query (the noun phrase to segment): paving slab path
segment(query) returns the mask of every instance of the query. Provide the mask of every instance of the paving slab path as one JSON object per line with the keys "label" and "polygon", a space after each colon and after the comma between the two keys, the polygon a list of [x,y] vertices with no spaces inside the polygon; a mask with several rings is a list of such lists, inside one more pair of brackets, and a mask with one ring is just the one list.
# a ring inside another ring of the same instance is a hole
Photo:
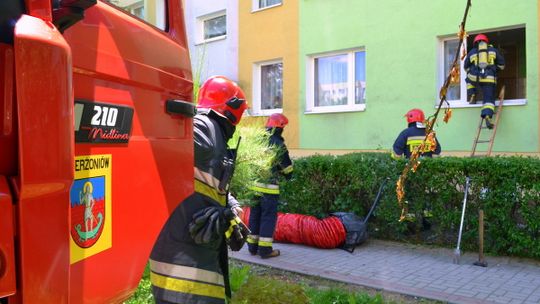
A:
{"label": "paving slab path", "polygon": [[453,263],[454,253],[453,249],[429,248],[386,241],[370,240],[364,245],[357,247],[352,254],[340,249],[321,249],[294,244],[274,244],[274,248],[281,250],[281,256],[269,259],[263,259],[249,254],[246,245],[240,252],[230,252],[230,256],[235,259],[285,270],[373,288],[452,303],[493,303],[516,304],[540,304],[540,261],[500,257],[485,257],[489,267],[474,266],[473,262],[478,261],[478,254],[466,253],[461,255],[459,266]]}

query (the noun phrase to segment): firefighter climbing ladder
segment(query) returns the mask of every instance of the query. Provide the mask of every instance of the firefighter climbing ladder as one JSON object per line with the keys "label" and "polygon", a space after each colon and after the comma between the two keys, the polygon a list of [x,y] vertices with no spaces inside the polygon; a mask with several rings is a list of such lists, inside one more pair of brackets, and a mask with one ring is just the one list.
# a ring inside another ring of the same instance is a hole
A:
{"label": "firefighter climbing ladder", "polygon": [[[496,115],[493,129],[488,129],[485,125],[485,118],[481,118],[478,128],[476,136],[473,142],[471,157],[478,156],[490,156],[491,154],[497,129],[499,125],[499,122],[502,110],[503,100],[504,102],[505,87],[503,86],[499,93],[499,103],[496,112],[494,113],[495,117]],[[480,143],[489,143],[489,145],[486,154],[480,155],[476,154],[477,145]],[[485,136],[487,132],[482,132],[483,129],[486,129],[491,132],[488,139],[480,139],[481,133],[485,133],[481,136]]]}

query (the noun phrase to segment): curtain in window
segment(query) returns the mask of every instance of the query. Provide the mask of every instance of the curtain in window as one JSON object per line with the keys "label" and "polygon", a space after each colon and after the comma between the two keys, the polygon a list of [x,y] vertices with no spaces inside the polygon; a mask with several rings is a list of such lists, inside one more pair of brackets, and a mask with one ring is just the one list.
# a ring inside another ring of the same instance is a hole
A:
{"label": "curtain in window", "polygon": [[278,109],[282,108],[282,102],[283,104],[282,95],[283,82],[282,77],[282,63],[261,66],[261,109]]}
{"label": "curtain in window", "polygon": [[204,39],[210,39],[212,38],[226,35],[226,17],[225,15],[210,19],[204,21]]}
{"label": "curtain in window", "polygon": [[[448,40],[444,42],[444,78],[449,74],[453,60],[459,45],[459,40],[455,39],[456,40]],[[461,92],[460,87],[461,79],[461,75],[458,76],[455,82],[450,83],[447,93],[447,100],[461,100]],[[441,81],[444,82],[445,78]]]}
{"label": "curtain in window", "polygon": [[315,61],[315,98],[314,105],[317,107],[326,106],[347,105],[348,93],[348,69],[347,54],[333,56],[316,58]]}

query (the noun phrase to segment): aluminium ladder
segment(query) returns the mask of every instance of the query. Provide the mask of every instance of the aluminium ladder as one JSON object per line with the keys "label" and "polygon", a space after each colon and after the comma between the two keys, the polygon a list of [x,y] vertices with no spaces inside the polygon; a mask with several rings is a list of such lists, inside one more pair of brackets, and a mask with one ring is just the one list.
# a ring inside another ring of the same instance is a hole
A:
{"label": "aluminium ladder", "polygon": [[[505,89],[504,84],[499,93],[499,103],[496,110],[494,114],[495,120],[493,129],[488,129],[485,125],[485,118],[481,118],[477,131],[476,137],[474,138],[472,150],[471,157],[480,156],[490,156],[491,154],[497,129],[498,128],[504,99]],[[477,144],[481,143],[488,143],[489,145],[486,154],[480,155],[476,154]],[[488,139],[479,139],[482,133],[487,133],[482,131],[484,128],[491,132]]]}

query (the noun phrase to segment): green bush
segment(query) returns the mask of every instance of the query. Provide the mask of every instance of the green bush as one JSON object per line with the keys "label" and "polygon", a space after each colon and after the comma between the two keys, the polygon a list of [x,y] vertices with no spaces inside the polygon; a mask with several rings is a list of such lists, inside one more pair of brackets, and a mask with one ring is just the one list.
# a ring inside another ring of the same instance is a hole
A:
{"label": "green bush", "polygon": [[270,135],[265,129],[263,125],[254,124],[256,125],[239,126],[233,137],[228,144],[235,148],[238,142],[240,136],[241,140],[238,150],[238,154],[236,162],[236,168],[231,183],[230,191],[239,199],[246,203],[252,201],[255,194],[250,188],[255,183],[260,180],[265,180],[269,178],[271,174],[271,168],[278,151],[276,147],[268,145]]}
{"label": "green bush", "polygon": [[[397,203],[395,184],[406,162],[392,160],[389,155],[381,153],[356,153],[340,156],[324,156],[318,155],[295,160],[294,178],[281,185],[281,211],[324,217],[333,212],[340,211],[353,212],[360,216],[366,215],[384,178],[390,178],[374,216],[370,221],[370,235],[379,238],[452,247],[456,245],[464,193],[465,176],[471,177],[462,243],[462,249],[476,250],[478,241],[478,211],[483,208],[485,216],[485,251],[492,254],[504,254],[540,258],[540,159],[523,157],[462,158],[450,157],[422,159],[418,172],[409,174],[405,188],[410,212],[416,214],[416,222],[399,222],[400,209]],[[431,225],[430,230],[421,223],[424,210],[430,210],[434,217],[426,219]]]}

